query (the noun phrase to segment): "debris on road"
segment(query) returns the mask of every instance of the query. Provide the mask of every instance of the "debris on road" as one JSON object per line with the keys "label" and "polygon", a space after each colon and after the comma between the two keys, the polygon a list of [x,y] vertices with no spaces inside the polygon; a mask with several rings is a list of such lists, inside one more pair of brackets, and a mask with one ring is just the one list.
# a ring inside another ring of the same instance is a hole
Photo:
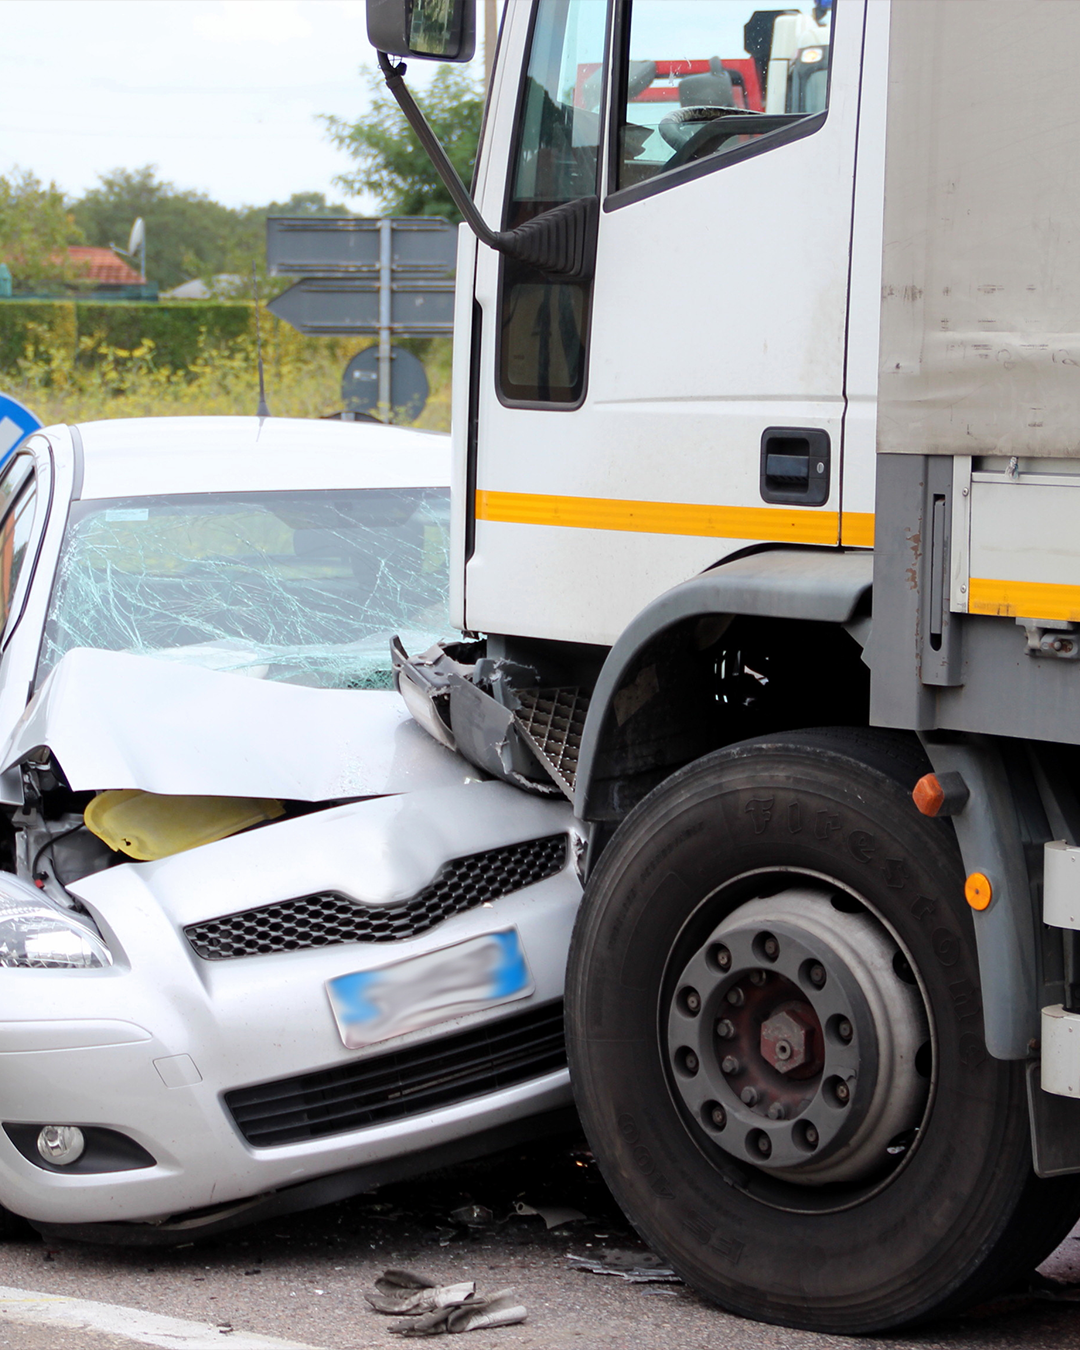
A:
{"label": "debris on road", "polygon": [[476,1204],[468,1204],[460,1207],[450,1212],[449,1217],[451,1222],[469,1227],[483,1227],[491,1225],[494,1221],[494,1216],[491,1210],[484,1205]]}
{"label": "debris on road", "polygon": [[551,1206],[533,1206],[520,1200],[514,1202],[514,1211],[521,1216],[537,1216],[542,1218],[548,1230],[573,1222],[585,1221],[586,1215],[578,1210],[569,1207]]}
{"label": "debris on road", "polygon": [[375,1281],[374,1292],[365,1294],[365,1298],[375,1311],[386,1314],[413,1315],[428,1313],[443,1307],[457,1306],[475,1293],[475,1281],[468,1281],[440,1287],[426,1277],[402,1270],[388,1269]]}
{"label": "debris on road", "polygon": [[657,1256],[651,1252],[619,1249],[602,1249],[587,1258],[568,1253],[565,1257],[572,1267],[598,1274],[615,1276],[631,1282],[682,1283],[681,1278]]}
{"label": "debris on road", "polygon": [[504,1289],[487,1296],[476,1296],[475,1281],[465,1281],[452,1285],[440,1286],[426,1276],[403,1270],[389,1269],[375,1281],[375,1291],[364,1295],[372,1308],[381,1313],[405,1315],[404,1320],[390,1325],[389,1332],[407,1336],[428,1336],[459,1333],[516,1324],[524,1321],[527,1315],[526,1308],[514,1299],[512,1289]]}

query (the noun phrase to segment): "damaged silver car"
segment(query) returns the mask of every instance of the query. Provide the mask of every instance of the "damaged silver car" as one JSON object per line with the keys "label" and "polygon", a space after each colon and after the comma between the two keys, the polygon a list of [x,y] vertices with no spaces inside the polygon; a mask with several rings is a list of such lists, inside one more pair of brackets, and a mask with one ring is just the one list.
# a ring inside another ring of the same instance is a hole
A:
{"label": "damaged silver car", "polygon": [[560,1026],[564,963],[579,892],[579,841],[568,806],[490,779],[420,729],[393,688],[389,639],[422,651],[447,632],[448,450],[443,437],[370,424],[224,418],[134,420],[49,428],[31,438],[0,474],[0,1206],[50,1234],[120,1241],[172,1241],[342,1197],[566,1123],[570,1100]]}

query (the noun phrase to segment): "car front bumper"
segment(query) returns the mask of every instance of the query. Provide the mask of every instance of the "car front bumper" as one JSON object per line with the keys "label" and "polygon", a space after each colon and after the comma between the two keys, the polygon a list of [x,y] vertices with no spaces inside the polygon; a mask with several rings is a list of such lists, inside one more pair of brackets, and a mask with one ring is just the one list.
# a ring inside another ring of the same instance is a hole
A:
{"label": "car front bumper", "polygon": [[[362,1087],[368,1076],[385,1084],[401,1064],[428,1060],[428,1082],[440,1079],[440,1045],[481,1043],[491,1032],[555,1010],[562,993],[566,952],[580,892],[571,819],[566,805],[532,799],[499,783],[476,783],[354,803],[275,824],[151,864],[125,864],[72,884],[107,938],[116,963],[106,970],[3,970],[0,974],[0,1074],[3,1124],[70,1124],[116,1130],[146,1149],[154,1165],[106,1172],[44,1167],[25,1157],[5,1130],[0,1132],[0,1201],[9,1209],[42,1224],[154,1223],[193,1211],[221,1207],[340,1172],[427,1151],[569,1103],[566,1068],[546,1057],[530,1075],[527,1043],[513,1073],[464,1072],[436,1097],[420,1092],[412,1109],[408,1084],[386,1086],[379,1122],[356,1128],[318,1125],[309,1137],[253,1146],[231,1112],[225,1096],[263,1083],[298,1090],[307,1110],[339,1068]],[[183,930],[191,924],[288,899],[298,893],[343,892],[350,876],[353,897],[369,904],[397,904],[449,860],[560,831],[568,835],[567,864],[555,875],[454,915],[416,936],[211,960],[197,956]],[[462,1015],[360,1050],[345,1049],[327,997],[326,982],[337,975],[369,970],[510,927],[516,928],[533,982],[526,998]]]}

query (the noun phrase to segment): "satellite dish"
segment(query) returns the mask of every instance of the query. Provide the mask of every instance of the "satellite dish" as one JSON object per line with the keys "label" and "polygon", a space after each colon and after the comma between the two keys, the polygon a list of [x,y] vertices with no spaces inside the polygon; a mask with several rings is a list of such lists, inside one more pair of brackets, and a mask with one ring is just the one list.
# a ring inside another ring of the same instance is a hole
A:
{"label": "satellite dish", "polygon": [[127,249],[128,255],[132,255],[145,243],[145,227],[143,219],[140,217],[134,221],[130,234]]}

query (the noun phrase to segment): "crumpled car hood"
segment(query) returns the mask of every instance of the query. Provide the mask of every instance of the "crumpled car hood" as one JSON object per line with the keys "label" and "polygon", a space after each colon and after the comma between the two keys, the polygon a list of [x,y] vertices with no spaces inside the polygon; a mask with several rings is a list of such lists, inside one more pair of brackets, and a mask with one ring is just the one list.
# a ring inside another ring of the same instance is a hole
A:
{"label": "crumpled car hood", "polygon": [[434,741],[411,718],[400,698],[393,692],[330,690],[259,680],[144,656],[79,648],[66,653],[32,699],[0,753],[0,770],[23,762],[36,747],[48,746],[73,791],[133,788],[159,794],[243,796],[319,801],[453,786],[476,780],[478,774],[461,758]]}

